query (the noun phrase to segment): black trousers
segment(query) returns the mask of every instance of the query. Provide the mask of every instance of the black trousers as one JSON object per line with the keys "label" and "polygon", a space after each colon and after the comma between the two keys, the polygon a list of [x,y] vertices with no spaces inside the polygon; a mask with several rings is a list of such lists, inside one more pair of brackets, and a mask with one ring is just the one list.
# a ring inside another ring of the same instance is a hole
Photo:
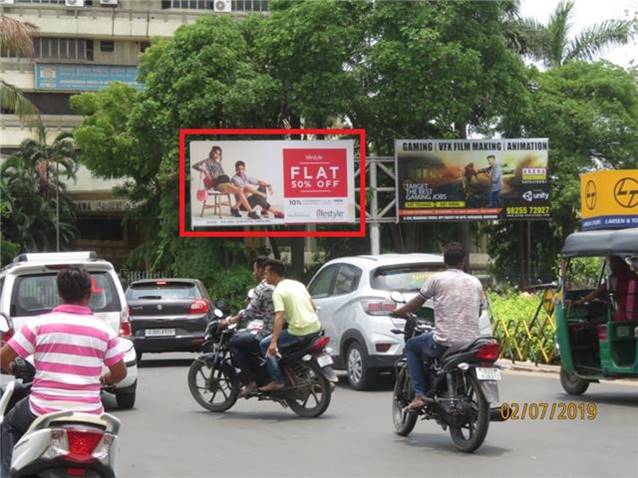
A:
{"label": "black trousers", "polygon": [[[253,209],[257,206],[261,206],[263,210],[268,210],[272,206],[268,202],[265,197],[257,194],[252,194],[246,198]],[[267,190],[265,186],[260,186],[258,189],[259,192],[266,194]],[[244,206],[240,206],[240,210],[245,210]]]}
{"label": "black trousers", "polygon": [[246,331],[233,335],[230,341],[230,347],[237,365],[240,368],[242,381],[245,384],[256,381],[255,364],[256,360],[260,353],[259,345],[259,341],[256,335]]}
{"label": "black trousers", "polygon": [[28,396],[17,403],[6,416],[0,428],[1,469],[0,474],[0,478],[9,478],[11,461],[14,446],[25,433],[37,416],[32,413],[30,409]]}

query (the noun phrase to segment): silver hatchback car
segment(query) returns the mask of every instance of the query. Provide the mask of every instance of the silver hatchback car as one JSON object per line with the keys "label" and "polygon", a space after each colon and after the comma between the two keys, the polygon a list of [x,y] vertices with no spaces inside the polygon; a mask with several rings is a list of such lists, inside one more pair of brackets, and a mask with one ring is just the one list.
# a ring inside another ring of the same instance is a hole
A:
{"label": "silver hatchback car", "polygon": [[[339,258],[326,263],[311,279],[308,288],[313,299],[319,307],[318,313],[323,327],[331,340],[332,355],[336,368],[346,370],[349,383],[356,389],[361,390],[373,385],[379,372],[392,372],[396,361],[403,355],[404,335],[392,333],[393,328],[403,330],[406,320],[389,317],[389,313],[398,306],[389,298],[392,291],[402,292],[407,301],[414,297],[427,278],[436,272],[445,270],[442,255],[428,254],[382,254]],[[490,319],[487,311],[483,311],[479,320],[481,335],[492,335]],[[417,315],[426,318],[433,318],[432,301],[427,301]]]}

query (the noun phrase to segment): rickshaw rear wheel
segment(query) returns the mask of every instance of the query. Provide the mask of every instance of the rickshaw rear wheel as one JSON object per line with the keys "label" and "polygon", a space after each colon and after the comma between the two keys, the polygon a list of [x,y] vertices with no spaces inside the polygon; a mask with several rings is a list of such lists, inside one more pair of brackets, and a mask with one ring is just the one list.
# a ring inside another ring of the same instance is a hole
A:
{"label": "rickshaw rear wheel", "polygon": [[581,395],[588,389],[590,382],[575,375],[575,374],[567,372],[561,365],[560,374],[560,381],[563,388],[569,395]]}

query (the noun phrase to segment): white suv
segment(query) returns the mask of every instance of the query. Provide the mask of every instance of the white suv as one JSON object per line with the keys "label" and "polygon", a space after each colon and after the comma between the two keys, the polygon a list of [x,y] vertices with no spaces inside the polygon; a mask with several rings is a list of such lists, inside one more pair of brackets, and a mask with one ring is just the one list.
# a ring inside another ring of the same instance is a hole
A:
{"label": "white suv", "polygon": [[104,320],[120,337],[120,345],[125,354],[124,358],[128,376],[111,390],[116,396],[118,407],[124,409],[132,408],[135,402],[137,381],[137,365],[135,351],[130,337],[131,333],[128,309],[124,292],[118,277],[111,263],[96,258],[95,252],[64,252],[62,253],[31,253],[18,255],[15,260],[0,271],[0,312],[10,318],[13,328],[10,332],[0,339],[0,345],[8,340],[15,330],[19,330],[27,321],[37,320],[37,316],[51,311],[59,302],[56,280],[57,271],[69,265],[83,265],[90,274],[92,295],[89,306],[96,316]]}
{"label": "white suv", "polygon": [[[403,330],[405,323],[404,319],[391,318],[388,314],[398,306],[389,298],[392,291],[402,292],[406,302],[414,297],[427,278],[435,272],[445,270],[442,256],[431,254],[386,254],[338,258],[327,263],[314,275],[307,288],[319,308],[318,312],[322,325],[330,339],[335,368],[346,369],[349,383],[356,389],[364,389],[374,383],[377,372],[393,371],[394,364],[403,354],[404,336],[393,333],[393,329]],[[479,320],[481,335],[491,335],[491,323],[487,311],[483,311]],[[433,318],[432,303],[430,299],[417,314],[423,317]]]}

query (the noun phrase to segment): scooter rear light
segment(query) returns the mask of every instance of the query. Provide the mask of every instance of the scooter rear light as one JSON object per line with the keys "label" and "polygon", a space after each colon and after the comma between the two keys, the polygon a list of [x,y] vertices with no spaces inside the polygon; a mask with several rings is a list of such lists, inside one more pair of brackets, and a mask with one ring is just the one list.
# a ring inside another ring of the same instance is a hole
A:
{"label": "scooter rear light", "polygon": [[608,332],[607,325],[605,324],[599,324],[597,328],[597,332],[598,340],[601,341],[606,341],[608,337]]}
{"label": "scooter rear light", "polygon": [[73,461],[77,461],[84,462],[93,458],[92,454],[98,444],[102,439],[104,434],[100,432],[79,430],[67,430],[67,435],[69,446],[69,451],[67,458]]}
{"label": "scooter rear light", "polygon": [[481,347],[475,354],[475,358],[483,362],[493,362],[497,360],[500,354],[500,345],[496,342],[492,342]]}
{"label": "scooter rear light", "polygon": [[327,336],[323,336],[315,340],[310,349],[310,352],[319,352],[323,351],[329,342],[331,338]]}

